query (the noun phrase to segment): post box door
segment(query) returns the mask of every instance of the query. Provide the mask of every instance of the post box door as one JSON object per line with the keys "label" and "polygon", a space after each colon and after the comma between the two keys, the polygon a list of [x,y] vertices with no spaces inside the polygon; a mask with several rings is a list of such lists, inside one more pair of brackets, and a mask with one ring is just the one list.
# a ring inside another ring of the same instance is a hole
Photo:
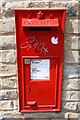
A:
{"label": "post box door", "polygon": [[56,108],[56,101],[57,103],[56,99],[57,85],[57,75],[58,65],[58,61],[57,57],[43,58],[31,58],[27,57],[29,58],[24,58],[24,73],[25,87],[26,98],[25,100],[26,108],[30,109],[31,110],[35,110],[33,109],[38,110],[36,109],[41,110],[47,109],[45,110],[52,110],[55,106]]}

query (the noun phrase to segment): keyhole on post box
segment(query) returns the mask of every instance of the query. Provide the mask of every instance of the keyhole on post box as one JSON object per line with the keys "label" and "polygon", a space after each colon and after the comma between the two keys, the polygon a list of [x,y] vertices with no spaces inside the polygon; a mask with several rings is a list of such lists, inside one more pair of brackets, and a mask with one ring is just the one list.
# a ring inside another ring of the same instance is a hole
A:
{"label": "keyhole on post box", "polygon": [[29,88],[29,93],[31,90],[31,88]]}
{"label": "keyhole on post box", "polygon": [[27,87],[28,92],[31,92],[31,88],[29,87]]}

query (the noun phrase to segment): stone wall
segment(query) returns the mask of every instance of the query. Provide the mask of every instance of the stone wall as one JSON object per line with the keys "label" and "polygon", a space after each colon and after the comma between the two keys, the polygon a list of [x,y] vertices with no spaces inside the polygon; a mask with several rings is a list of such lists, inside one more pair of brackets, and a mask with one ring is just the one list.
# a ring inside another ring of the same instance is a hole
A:
{"label": "stone wall", "polygon": [[[60,1],[55,0],[51,0],[44,2],[45,1],[35,2],[31,1],[9,0],[0,0],[0,120],[9,120],[7,119],[14,120],[15,117],[16,119],[17,120],[64,120],[80,120],[80,79],[79,81],[80,75],[80,19],[79,15],[80,9],[79,1],[75,0],[76,1],[70,0],[65,0]],[[63,75],[62,94],[62,106],[61,104],[62,109],[61,112],[55,113],[56,112],[48,113],[26,113],[24,114],[19,112],[18,107],[19,109],[18,93],[17,76],[16,57],[16,51],[15,47],[16,45],[15,40],[16,42],[15,35],[15,25],[14,12],[14,8],[53,8],[56,7],[66,7],[67,16],[66,17],[66,21],[64,49],[64,62],[63,67],[64,67],[63,71]]]}

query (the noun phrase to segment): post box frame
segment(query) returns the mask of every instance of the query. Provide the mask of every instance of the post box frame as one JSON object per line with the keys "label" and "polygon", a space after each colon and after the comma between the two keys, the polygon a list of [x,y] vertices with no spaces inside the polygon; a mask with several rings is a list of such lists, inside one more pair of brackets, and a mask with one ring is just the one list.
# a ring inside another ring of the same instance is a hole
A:
{"label": "post box frame", "polygon": [[[19,50],[18,42],[17,42],[19,38],[19,32],[18,34],[19,28],[18,30],[19,23],[17,21],[19,12],[22,11],[24,12],[24,10],[31,10],[36,11],[36,10],[40,11],[41,10],[47,10],[45,11],[50,10],[56,11],[54,10],[58,11],[57,10],[63,11],[63,15],[62,28],[63,33],[64,35],[65,17],[66,9],[64,8],[55,8],[57,9],[53,8],[55,9],[51,8],[53,9],[15,9],[15,16],[16,30],[16,44],[17,58],[17,63],[18,77],[18,86],[19,92],[18,90],[19,96],[19,111],[22,112],[57,112],[55,111],[59,112],[61,109],[61,94],[62,86],[61,88],[62,82],[62,66],[63,62],[62,61],[60,68],[58,65],[57,68],[58,66],[57,71],[57,75],[59,72],[59,75],[56,77],[58,77],[56,83],[57,81],[56,85],[57,83],[57,92],[56,94],[57,98],[56,103],[57,101],[57,106],[55,107],[51,110],[52,109],[48,110],[50,109],[46,110],[40,110],[42,109],[38,110],[28,110],[26,109],[25,100],[25,84],[24,75],[24,71],[22,71],[22,79],[20,76],[20,72],[19,63],[20,65],[19,60],[19,54],[18,56],[19,51],[18,48]],[[45,56],[47,57],[43,56],[39,56],[41,57],[37,56],[36,57],[34,56],[29,56],[25,57],[27,56],[22,56],[22,61],[21,59],[22,63],[22,69],[24,69],[24,65],[23,64],[25,58],[30,58],[28,59],[35,58],[39,58],[37,59],[42,58],[50,58],[50,56]],[[29,27],[31,26],[27,26],[26,22],[25,24],[24,25],[25,18],[22,24],[22,25],[24,28],[26,23],[26,26]],[[57,64],[59,60],[58,56],[54,56],[54,57],[57,61]],[[55,26],[57,27],[58,25],[58,21],[56,21],[57,23]],[[61,74],[60,74],[59,69],[61,70]],[[43,26],[44,28],[44,23]],[[50,28],[50,25],[49,26]]]}

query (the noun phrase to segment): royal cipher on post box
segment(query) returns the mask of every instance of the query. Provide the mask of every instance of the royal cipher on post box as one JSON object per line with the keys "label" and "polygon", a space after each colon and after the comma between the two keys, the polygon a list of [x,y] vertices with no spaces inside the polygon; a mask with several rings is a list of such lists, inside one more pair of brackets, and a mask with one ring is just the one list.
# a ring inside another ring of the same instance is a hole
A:
{"label": "royal cipher on post box", "polygon": [[37,112],[60,111],[61,107],[61,96],[62,76],[62,66],[63,62],[64,44],[64,33],[65,17],[66,10],[63,8],[61,9],[15,9],[16,32],[16,36],[17,54],[17,60],[18,74],[19,102],[19,108],[21,112]]}

